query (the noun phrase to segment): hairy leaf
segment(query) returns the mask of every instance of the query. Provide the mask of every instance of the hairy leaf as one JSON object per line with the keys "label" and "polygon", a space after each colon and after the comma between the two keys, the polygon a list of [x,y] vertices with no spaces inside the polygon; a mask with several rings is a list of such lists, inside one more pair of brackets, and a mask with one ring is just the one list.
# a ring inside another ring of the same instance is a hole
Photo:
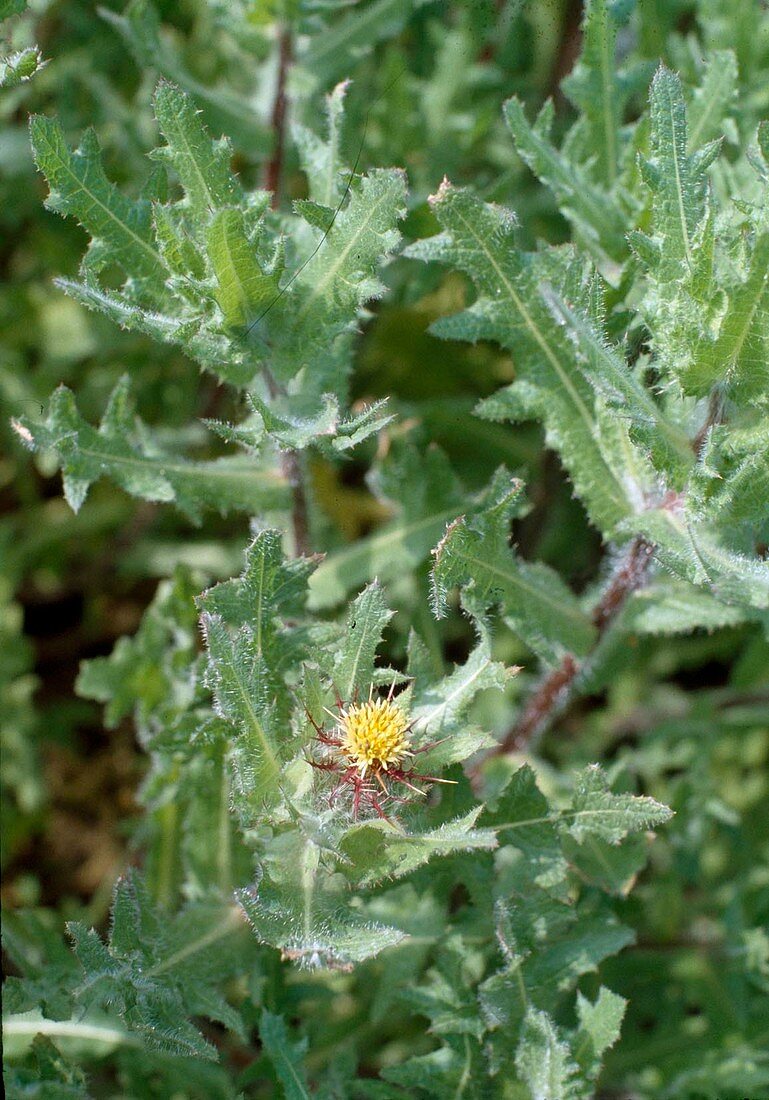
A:
{"label": "hairy leaf", "polygon": [[124,377],[113,391],[99,430],[90,425],[79,415],[72,392],[62,385],[51,397],[47,418],[42,424],[29,418],[20,418],[16,430],[22,441],[33,450],[53,450],[61,466],[65,497],[74,511],[79,511],[91,484],[107,473],[130,494],[149,501],[174,502],[191,520],[198,521],[203,510],[215,508],[221,512],[240,511],[252,512],[283,507],[287,499],[287,487],[278,473],[263,469],[255,459],[244,456],[196,462],[170,454],[156,441],[135,414],[128,379]]}
{"label": "hairy leaf", "polygon": [[[635,502],[643,495],[643,486],[634,487],[636,469],[628,465],[629,441],[623,451],[604,453],[590,384],[575,360],[574,350],[561,325],[553,317],[538,291],[543,278],[567,275],[562,262],[545,264],[537,254],[526,254],[515,248],[511,236],[514,222],[510,213],[480,202],[469,191],[452,187],[446,180],[430,203],[445,232],[409,247],[407,254],[416,258],[453,263],[472,277],[480,296],[467,311],[442,320],[433,328],[439,335],[468,340],[493,339],[514,353],[520,381],[480,406],[481,415],[496,419],[538,416],[544,421],[548,442],[557,450],[592,518],[602,530],[612,530],[620,519],[632,511]],[[521,386],[525,386],[525,411],[520,403]]]}
{"label": "hairy leaf", "polygon": [[499,496],[497,503],[468,522],[463,517],[451,524],[436,550],[433,577],[435,606],[438,613],[444,609],[448,590],[455,584],[466,586],[473,599],[487,606],[498,605],[511,626],[535,652],[546,660],[556,662],[565,652],[584,653],[589,649],[595,635],[594,628],[575,599],[553,571],[540,563],[528,563],[515,556],[508,544],[510,518],[520,498],[520,486],[515,484]]}

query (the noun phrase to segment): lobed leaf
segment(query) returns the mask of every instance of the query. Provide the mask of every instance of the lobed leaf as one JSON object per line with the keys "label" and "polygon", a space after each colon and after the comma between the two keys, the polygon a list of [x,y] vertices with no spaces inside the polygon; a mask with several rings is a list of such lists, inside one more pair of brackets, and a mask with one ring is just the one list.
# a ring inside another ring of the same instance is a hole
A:
{"label": "lobed leaf", "polygon": [[[481,202],[466,190],[454,188],[446,180],[430,204],[445,232],[409,247],[407,256],[454,264],[472,277],[480,296],[467,311],[439,321],[432,329],[439,335],[467,340],[492,339],[515,354],[518,381],[480,406],[479,414],[495,419],[537,417],[544,421],[548,444],[557,450],[593,521],[604,531],[613,531],[620,519],[633,511],[644,492],[644,485],[635,486],[637,467],[626,459],[633,449],[628,440],[623,450],[606,455],[600,444],[601,436],[591,387],[577,363],[571,342],[544,302],[539,290],[543,279],[566,278],[565,262],[559,257],[542,258],[540,254],[526,254],[515,248],[511,239],[514,222],[510,213]],[[525,392],[525,412],[519,399]]]}
{"label": "lobed leaf", "polygon": [[281,508],[287,504],[288,490],[281,476],[270,470],[262,469],[255,459],[243,456],[197,463],[166,452],[135,415],[128,378],[124,376],[114,389],[100,427],[96,430],[79,415],[73,393],[62,385],[50,398],[46,420],[40,423],[24,417],[15,422],[17,434],[30,449],[53,451],[61,467],[65,497],[74,511],[79,511],[92,483],[107,474],[130,494],[149,501],[172,502],[193,521],[197,521],[203,510],[215,508],[221,512],[242,511],[251,513]]}
{"label": "lobed leaf", "polygon": [[[515,141],[517,150],[534,173],[552,190],[563,213],[573,224],[576,232],[596,255],[620,259],[626,254],[626,218],[609,192],[593,184],[584,171],[556,149],[550,140],[549,133],[553,117],[552,103],[546,104],[533,127],[528,122],[519,99],[513,98],[504,104],[504,115]],[[606,153],[616,161],[616,129]]]}
{"label": "lobed leaf", "polygon": [[528,563],[517,557],[508,545],[510,517],[517,506],[521,490],[520,484],[513,483],[499,498],[495,504],[468,522],[463,516],[449,526],[434,555],[433,588],[436,611],[440,613],[445,609],[448,590],[455,584],[463,586],[474,600],[486,607],[499,606],[506,621],[537,654],[547,661],[555,663],[566,653],[585,654],[595,639],[595,629],[575,599],[554,571],[541,563]]}
{"label": "lobed leaf", "polygon": [[260,1017],[259,1028],[260,1039],[284,1090],[286,1100],[310,1100],[311,1095],[303,1063],[307,1048],[307,1040],[291,1041],[286,1024],[282,1016],[275,1015],[264,1009]]}
{"label": "lobed leaf", "polygon": [[167,80],[160,80],[155,93],[154,104],[156,119],[167,145],[153,153],[153,158],[173,167],[185,191],[184,205],[189,211],[192,228],[205,224],[218,210],[236,205],[243,198],[240,186],[230,171],[231,148],[226,141],[216,142],[212,141],[199,119],[191,98]]}
{"label": "lobed leaf", "polygon": [[349,868],[344,868],[350,879],[362,886],[372,885],[385,879],[402,877],[426,863],[435,856],[461,851],[490,850],[498,846],[494,830],[473,828],[481,812],[481,807],[475,807],[469,814],[422,833],[407,833],[401,828],[388,821],[380,819],[360,823],[346,830],[340,840],[340,852],[350,860]]}
{"label": "lobed leaf", "polygon": [[374,679],[374,668],[376,652],[381,642],[384,629],[394,613],[387,608],[382,587],[375,580],[353,602],[348,613],[344,640],[334,663],[334,682],[341,699],[346,702],[366,694]]}
{"label": "lobed leaf", "polygon": [[99,147],[95,132],[88,131],[79,150],[72,152],[67,145],[58,122],[40,115],[33,115],[30,122],[30,136],[36,164],[49,183],[50,192],[46,202],[47,207],[61,214],[74,216],[93,239],[88,255],[88,269],[96,273],[108,263],[118,263],[129,279],[136,280],[139,288],[150,288],[156,292],[169,272],[153,241],[151,204],[145,199],[131,200],[123,196],[107,179],[101,165]]}
{"label": "lobed leaf", "polygon": [[651,798],[610,792],[605,775],[596,764],[585,769],[576,780],[571,810],[564,817],[570,822],[566,829],[579,842],[589,835],[593,835],[610,843],[616,844],[629,834],[647,829],[670,820],[672,813],[670,809]]}

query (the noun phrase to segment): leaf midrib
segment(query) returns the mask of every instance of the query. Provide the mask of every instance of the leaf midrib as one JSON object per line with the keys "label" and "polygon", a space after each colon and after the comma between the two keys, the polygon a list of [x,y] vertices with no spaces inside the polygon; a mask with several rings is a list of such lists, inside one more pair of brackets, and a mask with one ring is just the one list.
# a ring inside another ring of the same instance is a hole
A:
{"label": "leaf midrib", "polygon": [[548,595],[541,590],[523,580],[519,574],[510,573],[461,549],[454,549],[452,555],[495,575],[507,581],[533,596],[553,609],[556,614],[570,618],[584,631],[590,622],[579,609],[571,606],[565,606]]}
{"label": "leaf midrib", "polygon": [[41,130],[43,139],[48,147],[51,156],[55,158],[66,175],[75,181],[78,189],[106,214],[109,219],[140,246],[161,268],[168,272],[170,271],[162,256],[146,241],[141,237],[125,222],[118,217],[96,194],[86,187],[82,179],[77,175],[68,162],[62,158],[56,148],[50,141],[46,132]]}
{"label": "leaf midrib", "polygon": [[166,474],[189,477],[221,478],[234,477],[261,480],[266,484],[273,483],[276,488],[286,484],[278,474],[247,468],[218,468],[216,463],[190,463],[167,462],[162,459],[145,456],[122,455],[78,445],[77,454],[93,458],[99,462],[153,469],[162,476]]}
{"label": "leaf midrib", "polygon": [[620,503],[623,512],[627,510],[627,501],[622,486],[611,467],[606,463],[596,445],[594,440],[595,424],[571,380],[563,370],[557,358],[510,281],[483,239],[476,233],[474,228],[458,209],[455,213],[473,239],[475,239],[500,279],[529,331],[561,381],[564,388],[569,395],[576,411],[587,427],[591,441],[602,464],[614,483],[620,490],[619,498],[612,492],[613,498]]}
{"label": "leaf midrib", "polygon": [[[218,205],[214,200],[213,195],[198,161],[184,126],[179,126],[175,123],[182,117],[175,112],[172,112],[172,117],[169,121],[169,128],[173,133],[177,146],[182,146],[179,153],[188,163],[197,179],[201,191],[205,197],[203,206],[208,206],[210,212],[214,211]],[[169,140],[169,147],[174,150]],[[166,133],[166,141],[169,135]]]}
{"label": "leaf midrib", "polygon": [[[375,215],[390,197],[386,190],[375,200],[367,210],[364,219],[359,225],[353,236],[327,270],[325,276],[317,281],[302,308],[295,317],[298,325],[304,318],[314,302],[334,280],[355,244],[365,231]],[[328,240],[328,233],[325,239]]]}
{"label": "leaf midrib", "polygon": [[418,708],[416,714],[419,721],[423,721],[426,729],[440,711],[446,711],[453,701],[471,686],[493,663],[491,658],[486,658],[476,670],[469,676],[462,680],[455,690],[451,692],[447,698],[441,703],[437,705],[425,716],[418,715]]}
{"label": "leaf midrib", "polygon": [[[676,198],[677,202],[686,262],[690,272],[693,267],[693,260],[689,238],[689,233],[684,204],[683,187],[679,163],[678,130],[675,115],[675,110],[672,98],[668,93],[666,98],[670,120],[672,153],[676,187]],[[685,141],[682,146],[685,150]]]}

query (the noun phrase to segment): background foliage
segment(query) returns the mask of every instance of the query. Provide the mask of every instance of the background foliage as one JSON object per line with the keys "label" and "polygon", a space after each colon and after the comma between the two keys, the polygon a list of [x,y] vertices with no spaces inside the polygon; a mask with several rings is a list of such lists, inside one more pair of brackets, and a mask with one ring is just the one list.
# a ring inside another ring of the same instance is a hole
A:
{"label": "background foliage", "polygon": [[[532,0],[188,1],[93,5],[82,0],[1,1],[0,194],[5,276],[0,292],[2,741],[6,1088],[11,1096],[769,1097],[769,783],[769,519],[769,220],[769,12],[757,0]],[[453,780],[379,818],[329,800],[329,779],[310,767],[325,706],[395,682],[414,722],[419,772]]]}

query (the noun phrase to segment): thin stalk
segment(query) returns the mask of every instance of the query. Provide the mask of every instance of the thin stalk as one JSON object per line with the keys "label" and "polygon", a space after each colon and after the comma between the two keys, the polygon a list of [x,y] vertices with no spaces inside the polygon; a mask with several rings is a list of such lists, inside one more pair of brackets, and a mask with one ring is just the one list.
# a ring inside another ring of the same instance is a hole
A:
{"label": "thin stalk", "polygon": [[226,753],[222,755],[221,768],[221,780],[218,831],[217,864],[220,890],[225,897],[233,890],[232,862],[232,850],[229,805],[229,774]]}
{"label": "thin stalk", "polygon": [[[309,532],[309,513],[305,488],[305,470],[299,453],[291,449],[282,450],[280,455],[281,471],[289,486],[292,500],[291,516],[295,551],[296,556],[308,556],[311,552]],[[273,400],[285,392],[273,376],[269,368],[265,367],[263,371],[269,394]]]}
{"label": "thin stalk", "polygon": [[287,75],[292,59],[292,37],[289,28],[282,28],[279,37],[279,56],[275,95],[271,120],[273,135],[273,153],[265,168],[265,188],[272,193],[272,208],[277,209],[280,203],[285,145],[285,135],[287,112],[287,100],[286,89]]}
{"label": "thin stalk", "polygon": [[172,903],[177,849],[178,803],[174,800],[170,800],[159,810],[160,826],[159,851],[157,865],[157,874],[155,894],[156,900],[159,906],[165,909],[169,909]]}
{"label": "thin stalk", "polygon": [[296,556],[308,556],[311,552],[309,533],[309,517],[307,500],[304,484],[304,473],[303,464],[298,453],[293,450],[287,450],[281,453],[281,470],[289,485],[291,491],[292,503],[291,515],[295,549]]}

